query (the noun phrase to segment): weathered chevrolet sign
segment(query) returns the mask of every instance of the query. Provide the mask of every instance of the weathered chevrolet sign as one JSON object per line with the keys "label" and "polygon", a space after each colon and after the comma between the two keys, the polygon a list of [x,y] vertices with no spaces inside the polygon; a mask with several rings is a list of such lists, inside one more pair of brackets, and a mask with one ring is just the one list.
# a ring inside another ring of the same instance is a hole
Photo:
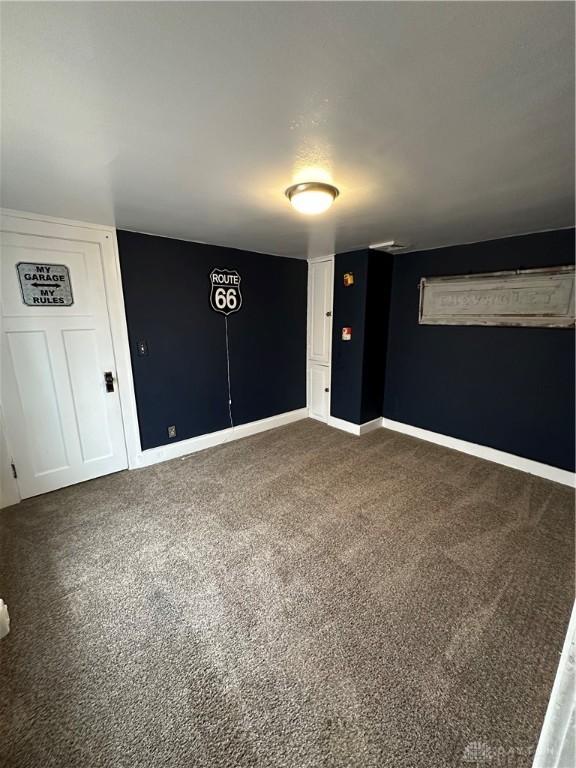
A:
{"label": "weathered chevrolet sign", "polygon": [[556,267],[441,277],[423,277],[420,282],[419,324],[555,327],[573,327],[575,323],[575,269],[573,265]]}
{"label": "weathered chevrolet sign", "polygon": [[20,284],[23,302],[28,306],[72,306],[73,298],[69,271],[67,266],[59,264],[35,263],[20,262],[16,265]]}

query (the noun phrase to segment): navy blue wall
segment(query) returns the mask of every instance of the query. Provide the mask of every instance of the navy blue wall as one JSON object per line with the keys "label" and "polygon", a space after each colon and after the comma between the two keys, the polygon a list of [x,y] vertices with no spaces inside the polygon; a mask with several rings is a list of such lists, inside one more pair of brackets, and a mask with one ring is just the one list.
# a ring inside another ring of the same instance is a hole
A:
{"label": "navy blue wall", "polygon": [[418,325],[419,279],[424,276],[450,275],[569,264],[574,260],[574,230],[557,231],[395,256],[394,262],[388,349],[383,414],[388,418],[525,457],[568,470],[574,470],[575,379],[574,331],[569,329]]}
{"label": "navy blue wall", "polygon": [[[178,441],[229,427],[224,315],[211,310],[209,274],[213,267],[237,269],[242,277],[243,308],[228,317],[233,420],[235,424],[242,424],[306,406],[306,330],[307,262],[128,232],[118,231],[118,241],[142,447],[146,449],[168,443],[167,426],[176,425]],[[142,339],[148,344],[148,356],[137,356],[136,345]]]}
{"label": "navy blue wall", "polygon": [[[368,251],[359,251],[335,255],[334,265],[333,324],[330,411],[332,416],[357,424],[361,423],[362,383],[367,280],[368,276]],[[350,341],[341,341],[342,327],[352,327],[352,337]],[[343,275],[348,272],[352,272],[354,276],[354,285],[345,287],[343,283]]]}
{"label": "navy blue wall", "polygon": [[[333,334],[332,347],[331,415],[356,424],[364,423],[382,415],[382,396],[386,355],[387,322],[392,263],[391,256],[367,250],[336,254],[334,268]],[[352,341],[341,341],[342,327],[352,327]],[[344,287],[343,277],[348,271],[354,274],[354,285]]]}
{"label": "navy blue wall", "polygon": [[370,251],[368,259],[368,280],[366,302],[366,310],[363,367],[363,376],[361,424],[382,416],[382,395],[385,379],[389,315],[393,268],[393,256],[382,252]]}

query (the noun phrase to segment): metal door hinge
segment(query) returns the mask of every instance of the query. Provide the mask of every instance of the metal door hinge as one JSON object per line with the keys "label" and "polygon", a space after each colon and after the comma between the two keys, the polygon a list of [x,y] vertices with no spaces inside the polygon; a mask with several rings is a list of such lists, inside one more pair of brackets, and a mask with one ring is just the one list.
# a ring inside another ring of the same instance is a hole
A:
{"label": "metal door hinge", "polygon": [[11,465],[12,473],[14,478],[17,479],[18,476],[17,473],[16,467],[13,461],[12,460]]}

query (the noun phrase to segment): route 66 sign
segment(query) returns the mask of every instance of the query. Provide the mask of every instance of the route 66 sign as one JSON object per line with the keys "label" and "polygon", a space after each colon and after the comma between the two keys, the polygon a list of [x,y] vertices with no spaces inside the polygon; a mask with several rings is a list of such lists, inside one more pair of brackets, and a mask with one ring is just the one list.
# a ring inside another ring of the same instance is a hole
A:
{"label": "route 66 sign", "polygon": [[239,274],[236,270],[219,269],[215,268],[210,273],[211,292],[210,295],[210,303],[212,308],[216,311],[226,315],[236,312],[242,307],[242,297],[240,289],[241,278]]}

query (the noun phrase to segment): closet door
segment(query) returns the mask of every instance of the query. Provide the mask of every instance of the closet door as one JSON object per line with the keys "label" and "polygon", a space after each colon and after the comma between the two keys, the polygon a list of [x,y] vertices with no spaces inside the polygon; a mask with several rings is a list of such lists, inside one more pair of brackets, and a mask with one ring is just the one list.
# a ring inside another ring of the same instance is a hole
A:
{"label": "closet door", "polygon": [[316,365],[311,365],[309,369],[309,417],[323,421],[327,421],[329,414],[329,410],[330,398],[329,394],[330,376],[330,369],[328,366]]}
{"label": "closet door", "polygon": [[310,326],[309,341],[309,360],[319,364],[329,365],[331,358],[332,311],[333,289],[333,259],[310,262],[309,267]]}
{"label": "closet door", "polygon": [[331,256],[325,259],[310,261],[309,266],[308,314],[309,318],[308,333],[308,397],[309,417],[327,422],[330,415],[330,388],[331,366],[333,288],[334,261]]}

